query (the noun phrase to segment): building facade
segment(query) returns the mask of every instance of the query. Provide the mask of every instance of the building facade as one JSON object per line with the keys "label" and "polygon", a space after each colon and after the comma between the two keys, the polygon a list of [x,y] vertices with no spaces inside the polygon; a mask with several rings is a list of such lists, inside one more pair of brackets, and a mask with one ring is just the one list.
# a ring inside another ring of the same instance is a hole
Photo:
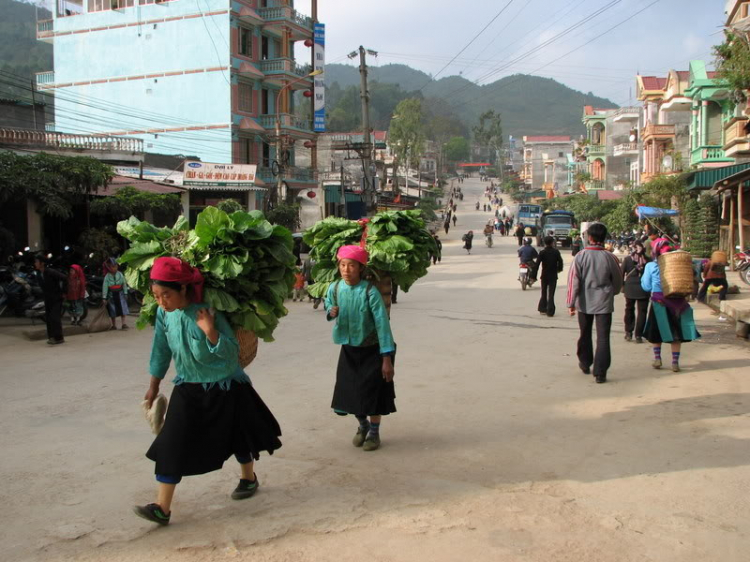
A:
{"label": "building facade", "polygon": [[638,163],[638,123],[640,116],[640,107],[624,107],[616,109],[600,109],[585,105],[582,119],[587,131],[586,139],[580,144],[587,164],[587,172],[591,178],[586,182],[586,190],[621,189],[632,184],[633,178],[631,172],[634,163]]}
{"label": "building facade", "polygon": [[[289,188],[301,190],[316,184],[312,171],[295,166],[295,147],[314,138],[311,116],[299,117],[295,114],[295,91],[312,89],[311,64],[299,64],[294,57],[295,43],[303,41],[309,49],[313,44],[313,20],[295,11],[292,0],[71,0],[57,3],[52,19],[38,22],[38,39],[54,43],[54,71],[37,75],[38,88],[55,96],[54,131],[103,134],[142,139],[148,152],[194,155],[207,162],[257,164],[257,177],[267,184],[275,181],[271,164],[277,159],[286,163],[286,180]],[[275,149],[275,129],[277,117],[286,149],[278,156]]]}
{"label": "building facade", "polygon": [[549,197],[567,192],[571,186],[568,170],[570,157],[573,151],[573,142],[569,136],[541,135],[543,136],[523,136],[523,160],[520,177],[528,189],[534,191],[545,190]]}

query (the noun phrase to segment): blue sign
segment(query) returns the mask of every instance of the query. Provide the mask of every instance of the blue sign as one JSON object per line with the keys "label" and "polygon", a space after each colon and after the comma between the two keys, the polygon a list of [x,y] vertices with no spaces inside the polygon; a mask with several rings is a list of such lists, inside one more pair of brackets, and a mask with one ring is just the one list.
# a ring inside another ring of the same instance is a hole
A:
{"label": "blue sign", "polygon": [[[325,132],[326,128],[325,97],[325,88],[324,73],[314,77],[314,117],[313,130],[316,132]],[[314,26],[314,70],[324,70],[325,64],[325,25],[317,22]]]}

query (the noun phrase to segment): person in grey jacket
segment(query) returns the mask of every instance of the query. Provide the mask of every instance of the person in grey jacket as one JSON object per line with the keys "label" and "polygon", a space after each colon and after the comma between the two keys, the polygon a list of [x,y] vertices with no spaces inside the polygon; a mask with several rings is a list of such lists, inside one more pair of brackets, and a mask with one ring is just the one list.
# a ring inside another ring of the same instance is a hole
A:
{"label": "person in grey jacket", "polygon": [[[580,333],[577,348],[579,367],[584,374],[590,374],[592,363],[594,376],[597,383],[605,383],[611,362],[610,343],[610,333],[614,308],[614,297],[622,290],[623,280],[619,262],[615,256],[603,248],[607,235],[607,227],[600,223],[592,223],[587,231],[588,245],[576,255],[569,273],[568,283],[567,304],[571,316],[578,314]],[[597,340],[595,353],[592,342],[592,333],[596,324]]]}

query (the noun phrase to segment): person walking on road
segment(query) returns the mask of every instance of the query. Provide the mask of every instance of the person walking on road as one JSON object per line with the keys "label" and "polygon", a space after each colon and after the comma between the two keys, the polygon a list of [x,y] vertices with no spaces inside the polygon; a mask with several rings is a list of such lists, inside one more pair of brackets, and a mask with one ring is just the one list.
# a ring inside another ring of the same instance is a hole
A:
{"label": "person walking on road", "polygon": [[49,261],[47,256],[40,253],[35,256],[34,268],[41,274],[41,285],[43,294],[45,309],[45,320],[47,331],[47,344],[52,345],[61,344],[65,342],[63,333],[62,322],[62,314],[63,296],[65,292],[65,284],[67,281],[67,276],[61,272],[49,266]]}
{"label": "person walking on road", "polygon": [[454,213],[452,217],[453,226],[455,227],[457,222],[457,216],[454,210]]}
{"label": "person walking on road", "polygon": [[126,296],[128,291],[127,284],[124,275],[119,270],[117,262],[114,258],[108,258],[103,265],[106,272],[103,282],[102,297],[103,295],[103,305],[107,306],[111,320],[111,325],[110,330],[116,330],[116,317],[121,317],[121,330],[127,330],[126,318],[129,313]]}
{"label": "person walking on road", "polygon": [[339,271],[341,279],[330,284],[325,301],[329,321],[335,320],[333,331],[334,342],[342,346],[339,358],[332,407],[335,413],[344,416],[352,413],[360,423],[353,440],[353,445],[367,451],[374,451],[381,446],[380,427],[382,416],[395,413],[394,365],[396,349],[386,308],[381,294],[371,282],[361,278],[369,257],[365,249],[357,245],[341,246],[337,254]]}
{"label": "person walking on road", "polygon": [[473,231],[469,230],[466,234],[463,235],[462,240],[464,244],[463,248],[467,250],[467,254],[470,255],[471,253],[472,246],[473,242]]}
{"label": "person walking on road", "polygon": [[661,238],[653,245],[652,252],[653,261],[646,264],[641,282],[643,290],[651,293],[651,305],[644,330],[644,336],[653,345],[654,359],[652,366],[659,370],[662,366],[661,352],[663,343],[670,343],[672,354],[672,372],[680,372],[679,364],[682,343],[693,341],[701,337],[696,327],[693,315],[693,310],[684,297],[674,297],[666,298],[662,290],[660,270],[657,259],[660,255],[676,250],[671,242],[665,238]]}
{"label": "person walking on road", "polygon": [[523,244],[523,240],[525,235],[525,231],[523,223],[519,223],[516,227],[514,232],[514,236],[518,239],[518,245],[520,248]]}
{"label": "person walking on road", "polygon": [[444,222],[444,226],[445,234],[448,235],[450,227],[450,222],[451,221],[447,220]]}
{"label": "person walking on road", "polygon": [[432,256],[433,265],[441,262],[442,247],[442,243],[439,238],[437,234],[432,234],[436,244],[436,252]]}
{"label": "person walking on road", "polygon": [[636,343],[642,343],[643,332],[646,320],[649,298],[649,293],[643,290],[641,283],[645,268],[650,259],[646,256],[643,242],[635,241],[632,246],[631,254],[623,259],[622,270],[624,282],[623,290],[626,302],[624,320],[626,341],[632,341],[634,336]]}
{"label": "person walking on road", "polygon": [[539,253],[536,266],[537,272],[541,266],[541,297],[538,306],[539,313],[551,317],[555,316],[556,309],[554,300],[557,282],[559,273],[563,271],[564,263],[560,251],[554,247],[555,240],[550,235],[544,238],[545,248]]}
{"label": "person walking on road", "polygon": [[[572,317],[577,313],[580,332],[577,348],[579,367],[584,374],[591,374],[591,368],[593,363],[593,373],[597,383],[605,383],[607,379],[607,372],[611,364],[610,335],[614,298],[622,290],[622,275],[618,261],[612,254],[604,249],[604,242],[607,236],[607,227],[600,223],[592,223],[587,232],[589,245],[577,254],[570,269],[568,281],[567,306]],[[592,342],[593,325],[596,325],[597,339],[595,352]]]}
{"label": "person walking on road", "polygon": [[203,277],[200,272],[178,258],[162,257],[155,261],[150,274],[153,295],[158,305],[150,363],[150,385],[144,399],[149,409],[158,398],[160,384],[174,359],[176,375],[163,426],[145,456],[154,461],[158,490],[156,502],[134,508],[136,515],[157,524],[168,525],[171,515],[171,506],[176,486],[184,476],[203,474],[221,469],[225,461],[233,454],[240,464],[241,477],[231,496],[234,500],[248,499],[256,493],[259,483],[254,471],[254,463],[262,450],[271,454],[281,447],[279,425],[271,412],[254,389],[248,377],[239,365],[239,346],[233,330],[222,312],[212,313],[203,301]]}

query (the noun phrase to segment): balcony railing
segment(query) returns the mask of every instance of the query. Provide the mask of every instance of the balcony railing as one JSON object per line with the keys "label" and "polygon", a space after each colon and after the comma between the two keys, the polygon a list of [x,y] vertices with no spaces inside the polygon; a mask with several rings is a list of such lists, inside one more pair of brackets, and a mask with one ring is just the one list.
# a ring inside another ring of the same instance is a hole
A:
{"label": "balcony railing", "polygon": [[657,136],[663,137],[670,136],[675,136],[675,125],[660,125],[648,123],[647,124],[643,131],[643,139],[650,137]]}
{"label": "balcony railing", "polygon": [[294,60],[286,58],[281,58],[277,59],[270,59],[261,61],[260,64],[261,71],[265,74],[287,73],[299,76],[306,76],[311,72],[311,68],[309,64],[305,65],[299,65]]}
{"label": "balcony railing", "polygon": [[[317,182],[315,171],[309,168],[302,168],[294,166],[288,166],[284,168],[284,180],[302,182]],[[265,167],[259,167],[257,170],[257,176],[261,178],[266,184],[274,184],[278,180],[278,176],[274,176],[271,168]]]}
{"label": "balcony railing", "polygon": [[748,142],[748,134],[745,129],[748,123],[748,120],[742,120],[732,123],[725,131],[725,137],[724,148],[725,150],[734,144],[741,142]]}
{"label": "balcony railing", "polygon": [[606,150],[606,149],[605,145],[597,144],[590,144],[592,145],[588,145],[588,153],[589,155],[600,154],[605,154]]}
{"label": "balcony railing", "polygon": [[54,83],[54,71],[48,71],[44,72],[36,73],[36,83],[37,87],[41,87],[48,86]]}
{"label": "balcony railing", "polygon": [[637,143],[633,142],[634,143],[625,143],[619,144],[614,147],[614,155],[616,156],[629,153],[633,153],[638,151],[638,147]]}
{"label": "balcony railing", "polygon": [[[308,30],[313,30],[313,22],[311,18],[301,14],[289,6],[279,4],[263,8],[258,8],[257,13],[267,22],[272,22],[286,20],[290,21]],[[273,4],[277,4],[275,1]]]}
{"label": "balcony railing", "polygon": [[622,107],[618,109],[614,112],[614,121],[623,120],[638,120],[640,113],[640,107],[631,106],[629,107]]}
{"label": "balcony railing", "polygon": [[715,163],[734,162],[733,158],[727,157],[722,147],[720,146],[701,146],[691,152],[691,165],[699,165],[707,163]]}
{"label": "balcony railing", "polygon": [[54,19],[46,19],[37,21],[37,39],[44,40],[50,40],[53,38],[54,30]]}
{"label": "balcony railing", "polygon": [[587,188],[590,190],[603,190],[605,187],[605,181],[603,180],[591,180],[587,182]]}
{"label": "balcony railing", "polygon": [[0,145],[23,146],[27,147],[82,150],[111,151],[138,153],[143,153],[143,140],[132,138],[91,135],[81,135],[57,132],[39,131],[19,129],[0,129]]}
{"label": "balcony railing", "polygon": [[[295,129],[305,131],[312,131],[312,125],[311,120],[302,118],[292,114],[288,114],[284,113],[279,115],[280,124],[281,128],[290,129]],[[276,114],[266,114],[264,115],[260,115],[258,119],[264,128],[270,130],[274,130],[276,126]]]}

